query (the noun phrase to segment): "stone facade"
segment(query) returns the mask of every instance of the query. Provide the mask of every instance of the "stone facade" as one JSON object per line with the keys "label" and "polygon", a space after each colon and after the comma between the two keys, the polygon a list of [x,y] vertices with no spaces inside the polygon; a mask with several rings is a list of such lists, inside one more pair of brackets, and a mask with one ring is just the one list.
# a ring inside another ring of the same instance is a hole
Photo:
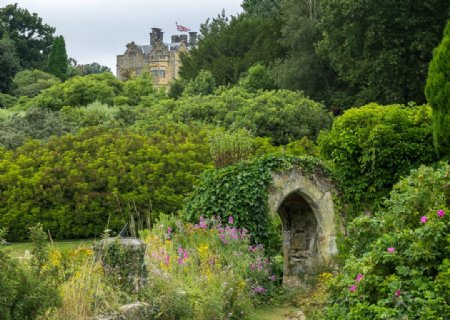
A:
{"label": "stone facade", "polygon": [[333,256],[337,254],[336,239],[336,222],[332,194],[333,188],[324,180],[320,179],[315,176],[307,177],[297,168],[286,172],[278,172],[272,173],[273,183],[269,191],[269,206],[271,214],[279,214],[282,222],[284,265],[283,284],[289,286],[307,286],[308,280],[313,278],[321,267],[333,267]]}
{"label": "stone facade", "polygon": [[133,76],[137,76],[146,71],[152,75],[156,87],[167,87],[173,79],[177,79],[180,66],[180,53],[188,51],[197,43],[197,32],[189,32],[189,37],[187,34],[175,35],[171,36],[171,43],[165,43],[162,30],[158,28],[152,28],[150,35],[150,41],[149,45],[138,45],[133,42],[127,44],[125,53],[121,55],[117,55],[117,69],[116,74],[118,79],[122,80],[126,80]]}

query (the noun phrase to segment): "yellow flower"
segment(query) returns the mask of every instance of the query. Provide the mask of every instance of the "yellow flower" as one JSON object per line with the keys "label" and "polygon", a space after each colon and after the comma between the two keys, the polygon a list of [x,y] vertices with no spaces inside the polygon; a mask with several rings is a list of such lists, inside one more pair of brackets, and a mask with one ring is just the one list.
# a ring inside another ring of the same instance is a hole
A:
{"label": "yellow flower", "polygon": [[55,249],[52,249],[49,253],[49,265],[53,267],[57,267],[61,265],[61,262],[62,256],[59,250]]}

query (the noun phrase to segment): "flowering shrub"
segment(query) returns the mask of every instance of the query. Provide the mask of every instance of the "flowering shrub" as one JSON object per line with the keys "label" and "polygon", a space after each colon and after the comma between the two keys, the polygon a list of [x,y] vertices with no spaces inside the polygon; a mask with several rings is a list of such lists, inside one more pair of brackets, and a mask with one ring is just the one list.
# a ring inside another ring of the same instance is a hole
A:
{"label": "flowering shrub", "polygon": [[271,273],[271,263],[264,255],[264,247],[260,245],[256,246],[249,246],[249,236],[247,230],[236,228],[234,224],[234,218],[230,216],[224,225],[220,224],[218,220],[201,218],[198,223],[184,225],[179,222],[171,221],[161,221],[151,230],[145,230],[142,236],[147,245],[148,288],[144,295],[146,299],[153,307],[155,314],[160,314],[160,319],[178,319],[182,318],[201,319],[245,319],[249,317],[253,306],[265,302],[273,293],[276,286],[277,277]]}
{"label": "flowering shrub", "polygon": [[[357,218],[350,228],[351,233],[347,242],[348,255],[341,274],[336,279],[331,290],[328,311],[328,319],[445,319],[450,313],[450,244],[448,235],[450,231],[449,203],[450,167],[445,163],[434,169],[425,166],[412,171],[411,175],[398,183],[385,203],[385,209],[371,218]],[[355,226],[364,226],[367,230],[355,230]],[[368,244],[360,245],[369,240]]]}

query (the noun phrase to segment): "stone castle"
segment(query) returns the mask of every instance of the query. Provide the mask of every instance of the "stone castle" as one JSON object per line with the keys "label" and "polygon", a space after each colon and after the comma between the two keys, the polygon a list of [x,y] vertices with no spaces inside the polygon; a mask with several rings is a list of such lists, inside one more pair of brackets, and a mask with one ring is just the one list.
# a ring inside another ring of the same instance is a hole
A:
{"label": "stone castle", "polygon": [[163,37],[163,33],[161,29],[157,28],[152,28],[150,35],[150,45],[138,45],[133,42],[127,44],[125,53],[121,55],[117,55],[117,78],[121,80],[126,80],[131,77],[140,75],[143,71],[147,71],[152,75],[155,87],[165,87],[169,85],[172,80],[177,79],[180,65],[180,53],[189,51],[192,47],[196,45],[197,39],[197,32],[189,32],[189,35],[185,34],[175,35],[171,36],[171,43],[165,43]]}

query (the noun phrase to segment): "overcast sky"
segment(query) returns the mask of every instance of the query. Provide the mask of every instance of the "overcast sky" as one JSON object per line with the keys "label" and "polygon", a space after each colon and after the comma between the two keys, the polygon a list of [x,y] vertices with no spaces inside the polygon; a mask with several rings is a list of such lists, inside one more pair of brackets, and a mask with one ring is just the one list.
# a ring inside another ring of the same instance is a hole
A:
{"label": "overcast sky", "polygon": [[14,1],[0,0],[0,8],[10,3],[18,3],[19,7],[25,8],[32,13],[36,12],[45,22],[56,29],[55,35],[64,35],[68,55],[74,58],[81,64],[96,62],[110,67],[115,75],[116,69],[116,55],[124,53],[126,44],[134,40],[138,44],[149,44],[149,33],[152,27],[158,27],[163,29],[165,42],[170,42],[170,36],[177,33],[175,22],[189,28],[193,31],[198,31],[200,24],[210,17],[216,17],[224,8],[227,15],[235,15],[242,11],[240,5],[243,0],[193,0],[189,1],[175,0],[18,0]]}

